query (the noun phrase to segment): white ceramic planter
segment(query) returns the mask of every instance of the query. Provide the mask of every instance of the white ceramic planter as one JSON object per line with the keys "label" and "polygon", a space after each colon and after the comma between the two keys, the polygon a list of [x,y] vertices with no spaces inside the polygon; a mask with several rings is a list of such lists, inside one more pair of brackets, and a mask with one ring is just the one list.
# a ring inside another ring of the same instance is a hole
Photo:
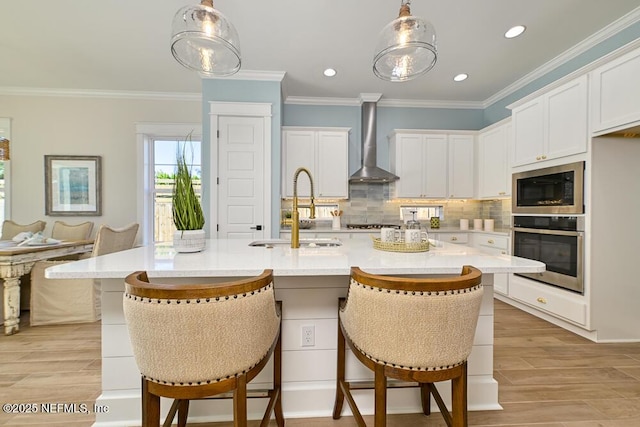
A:
{"label": "white ceramic planter", "polygon": [[205,249],[206,243],[204,230],[187,230],[181,231],[179,230],[174,233],[173,240],[173,246],[177,253],[184,253],[199,252]]}

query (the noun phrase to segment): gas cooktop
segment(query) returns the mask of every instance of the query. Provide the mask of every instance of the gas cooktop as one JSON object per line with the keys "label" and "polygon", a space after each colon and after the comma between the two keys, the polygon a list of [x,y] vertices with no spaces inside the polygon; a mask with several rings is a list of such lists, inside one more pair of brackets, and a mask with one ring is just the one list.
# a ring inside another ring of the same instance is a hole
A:
{"label": "gas cooktop", "polygon": [[390,224],[364,223],[366,224],[346,224],[347,229],[374,229],[389,228],[393,228],[400,229],[400,225]]}

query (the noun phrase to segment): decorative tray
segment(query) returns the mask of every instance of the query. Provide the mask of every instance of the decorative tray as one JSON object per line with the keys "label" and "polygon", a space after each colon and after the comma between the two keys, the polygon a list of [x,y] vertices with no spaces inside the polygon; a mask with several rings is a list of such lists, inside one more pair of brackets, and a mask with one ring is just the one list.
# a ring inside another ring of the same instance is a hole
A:
{"label": "decorative tray", "polygon": [[392,242],[382,242],[380,238],[371,236],[373,243],[374,249],[386,251],[397,252],[424,252],[429,250],[429,241],[425,239],[418,243],[405,243],[404,241]]}

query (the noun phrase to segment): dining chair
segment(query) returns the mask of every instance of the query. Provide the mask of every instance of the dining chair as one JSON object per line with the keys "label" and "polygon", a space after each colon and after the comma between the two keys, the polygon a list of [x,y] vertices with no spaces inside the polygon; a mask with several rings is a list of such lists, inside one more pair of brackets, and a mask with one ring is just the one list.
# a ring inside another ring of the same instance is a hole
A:
{"label": "dining chair", "polygon": [[46,225],[45,221],[38,220],[30,224],[23,225],[15,222],[11,220],[4,220],[2,226],[2,232],[0,240],[11,240],[17,235],[22,232],[30,232],[35,233],[44,231]]}
{"label": "dining chair", "polygon": [[94,226],[94,222],[88,221],[76,224],[71,224],[61,221],[55,221],[52,228],[51,237],[54,239],[66,241],[71,241],[86,240],[90,238]]}
{"label": "dining chair", "polygon": [[[164,425],[170,425],[178,412],[178,426],[186,426],[190,400],[205,398],[233,398],[234,427],[247,427],[247,398],[269,398],[260,426],[267,427],[273,412],[279,427],[285,424],[281,400],[281,303],[275,300],[272,270],[265,270],[259,276],[224,282],[176,285],[150,282],[146,272],[135,272],[126,277],[123,309],[135,360],[141,374],[142,399],[142,427],[158,426],[160,422],[160,397],[174,399]],[[265,390],[247,389],[247,384],[262,371],[273,353],[273,368],[272,387]]]}
{"label": "dining chair", "polygon": [[[101,295],[99,281],[91,279],[47,279],[44,274],[46,268],[68,262],[68,261],[45,260],[35,262],[31,272],[30,322],[31,326],[74,323],[94,322],[101,318]],[[135,223],[122,228],[115,228],[105,225],[99,227],[90,257],[95,257],[133,248],[139,224]]]}
{"label": "dining chair", "polygon": [[[352,394],[351,390],[374,388],[374,427],[386,427],[386,408],[387,388],[396,385],[397,381],[388,383],[388,379],[414,383],[420,388],[423,413],[429,416],[432,395],[447,425],[451,427],[467,427],[467,359],[471,353],[483,292],[480,271],[472,266],[463,266],[461,275],[441,278],[422,278],[375,275],[364,272],[357,267],[352,267],[347,299],[341,298],[339,306],[337,371],[336,396],[333,414],[334,419],[340,419],[345,398],[359,427],[367,427]],[[374,373],[374,384],[346,380],[346,351],[347,345],[358,360]],[[452,409],[450,413],[435,384],[451,379]]]}

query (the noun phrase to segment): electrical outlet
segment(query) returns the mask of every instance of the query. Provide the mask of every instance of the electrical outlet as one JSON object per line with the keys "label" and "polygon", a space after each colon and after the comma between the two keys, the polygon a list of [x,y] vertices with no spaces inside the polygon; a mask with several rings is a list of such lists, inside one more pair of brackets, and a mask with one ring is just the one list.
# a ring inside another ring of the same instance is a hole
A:
{"label": "electrical outlet", "polygon": [[315,325],[303,325],[301,328],[301,347],[310,347],[315,346]]}

